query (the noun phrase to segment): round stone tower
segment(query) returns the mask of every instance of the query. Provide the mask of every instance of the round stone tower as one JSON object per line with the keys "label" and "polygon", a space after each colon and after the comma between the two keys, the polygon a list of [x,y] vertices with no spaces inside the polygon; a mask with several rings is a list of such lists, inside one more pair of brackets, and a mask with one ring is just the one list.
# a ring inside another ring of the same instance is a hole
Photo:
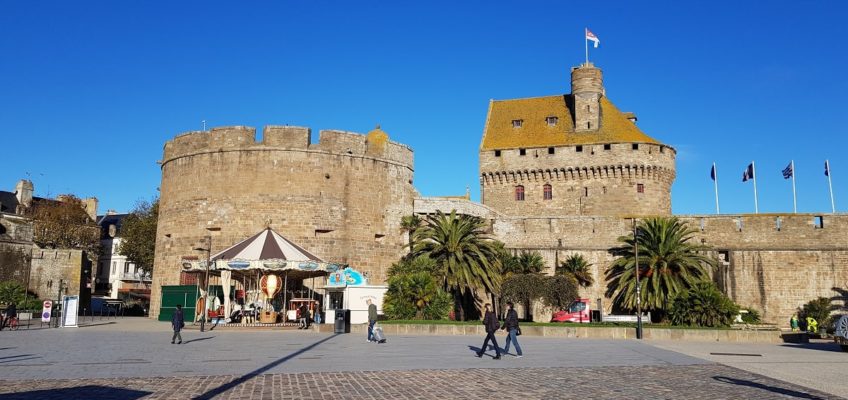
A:
{"label": "round stone tower", "polygon": [[212,236],[212,253],[217,252],[250,236],[269,226],[298,245],[326,261],[351,265],[366,274],[371,284],[384,283],[387,268],[405,254],[406,236],[401,229],[401,217],[412,214],[413,198],[413,155],[410,147],[390,141],[387,133],[377,129],[366,135],[330,130],[321,131],[319,143],[311,143],[311,131],[307,128],[284,126],[269,126],[264,129],[262,140],[256,142],[254,128],[233,126],[179,135],[165,144],[161,165],[162,175],[153,286],[151,297],[151,314],[158,313],[162,285],[180,285],[181,275],[180,260],[187,256],[204,257],[195,248],[204,242],[206,236]]}
{"label": "round stone tower", "polygon": [[667,215],[671,213],[671,186],[675,177],[675,150],[643,133],[637,126],[635,114],[620,112],[605,95],[601,70],[589,63],[571,70],[572,94],[563,95],[491,101],[480,151],[481,197],[484,204],[510,216],[553,217],[588,215]]}

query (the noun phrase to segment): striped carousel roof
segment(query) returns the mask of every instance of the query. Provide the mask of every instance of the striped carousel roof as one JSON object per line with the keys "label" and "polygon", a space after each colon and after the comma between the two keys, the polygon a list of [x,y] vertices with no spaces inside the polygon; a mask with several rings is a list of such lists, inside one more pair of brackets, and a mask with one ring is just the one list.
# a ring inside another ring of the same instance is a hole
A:
{"label": "striped carousel roof", "polygon": [[267,228],[259,233],[232,246],[211,256],[212,261],[221,260],[231,260],[235,259],[248,261],[257,260],[267,260],[310,261],[322,263],[323,261],[279,234],[270,228]]}

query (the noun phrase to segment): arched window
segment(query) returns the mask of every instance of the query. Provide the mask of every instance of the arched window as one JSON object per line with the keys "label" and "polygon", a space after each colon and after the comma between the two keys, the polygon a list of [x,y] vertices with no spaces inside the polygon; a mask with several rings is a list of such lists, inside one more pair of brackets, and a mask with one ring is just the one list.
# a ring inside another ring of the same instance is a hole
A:
{"label": "arched window", "polygon": [[546,200],[551,200],[552,198],[552,186],[549,184],[545,184],[543,187],[543,199]]}
{"label": "arched window", "polygon": [[524,186],[520,185],[519,185],[515,187],[515,200],[518,201],[524,201],[525,198],[524,193]]}

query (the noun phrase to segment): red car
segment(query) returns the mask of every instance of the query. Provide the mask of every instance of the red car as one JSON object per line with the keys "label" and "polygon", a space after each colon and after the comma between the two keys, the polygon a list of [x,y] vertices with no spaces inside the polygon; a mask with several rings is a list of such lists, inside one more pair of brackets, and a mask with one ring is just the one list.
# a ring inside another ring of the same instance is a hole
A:
{"label": "red car", "polygon": [[559,311],[553,314],[551,322],[568,322],[587,323],[591,322],[589,304],[589,299],[577,299],[571,303],[567,309]]}

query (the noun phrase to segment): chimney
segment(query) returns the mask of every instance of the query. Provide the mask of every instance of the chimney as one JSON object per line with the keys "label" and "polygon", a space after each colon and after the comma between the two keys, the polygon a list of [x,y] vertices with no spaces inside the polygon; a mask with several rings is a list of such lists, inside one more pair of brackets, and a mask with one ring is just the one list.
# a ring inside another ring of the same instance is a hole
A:
{"label": "chimney", "polygon": [[[28,180],[20,180],[16,185],[16,192],[15,192],[18,203],[25,208],[27,208],[31,206],[33,195],[33,183]],[[21,209],[18,213],[22,213]]]}
{"label": "chimney", "polygon": [[93,221],[97,221],[97,211],[98,199],[95,197],[91,197],[83,200],[84,207],[86,212]]}

